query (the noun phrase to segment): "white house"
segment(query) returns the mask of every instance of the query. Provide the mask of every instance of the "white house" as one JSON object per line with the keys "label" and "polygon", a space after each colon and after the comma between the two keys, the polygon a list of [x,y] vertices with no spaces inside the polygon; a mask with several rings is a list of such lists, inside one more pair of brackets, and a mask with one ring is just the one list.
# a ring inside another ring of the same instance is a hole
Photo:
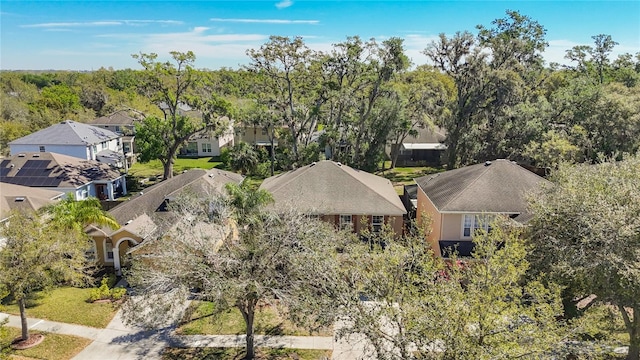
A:
{"label": "white house", "polygon": [[110,164],[119,167],[123,166],[122,140],[120,135],[107,129],[67,120],[13,141],[9,143],[11,155],[30,152],[48,152],[62,154],[86,160],[94,160]]}
{"label": "white house", "polygon": [[0,161],[0,182],[25,186],[35,188],[53,190],[65,193],[71,193],[76,200],[83,200],[90,196],[96,197],[102,200],[112,200],[127,193],[125,175],[107,164],[91,160],[85,160],[61,154],[44,152],[33,152],[29,153],[20,153]]}

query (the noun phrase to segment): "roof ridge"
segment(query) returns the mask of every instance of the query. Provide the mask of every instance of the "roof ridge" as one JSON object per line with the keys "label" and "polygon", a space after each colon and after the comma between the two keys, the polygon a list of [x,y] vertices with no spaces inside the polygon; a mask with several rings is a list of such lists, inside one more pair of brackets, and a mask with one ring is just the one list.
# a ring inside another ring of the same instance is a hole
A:
{"label": "roof ridge", "polygon": [[278,176],[289,174],[298,170],[300,170],[300,171],[297,175],[292,177],[278,186],[270,190],[271,194],[275,192],[299,177],[314,166],[316,166],[312,164],[309,164],[297,169],[292,170],[288,172],[277,175]]}
{"label": "roof ridge", "polygon": [[[391,203],[393,206],[405,211],[407,210],[403,207],[401,208],[392,202],[373,188],[368,184],[362,181],[347,171],[343,170],[343,171],[356,180],[367,187],[367,188],[373,192],[376,196],[381,198],[388,203]],[[373,180],[374,179],[378,180],[378,178],[383,179],[390,183],[391,182],[387,179],[371,173],[366,172],[361,170],[357,170],[347,165],[342,164],[338,167],[346,166],[348,167],[355,172],[359,172],[360,171],[365,174],[367,175],[364,176],[371,176]],[[334,165],[338,166],[335,162]]]}
{"label": "roof ridge", "polygon": [[458,190],[457,194],[448,201],[442,205],[442,208],[446,207],[449,204],[455,200],[459,197],[472,185],[477,182],[480,178],[486,174],[488,170],[491,165],[486,166],[486,162],[485,164],[476,164],[471,166],[482,166],[486,168],[472,181],[459,191]]}

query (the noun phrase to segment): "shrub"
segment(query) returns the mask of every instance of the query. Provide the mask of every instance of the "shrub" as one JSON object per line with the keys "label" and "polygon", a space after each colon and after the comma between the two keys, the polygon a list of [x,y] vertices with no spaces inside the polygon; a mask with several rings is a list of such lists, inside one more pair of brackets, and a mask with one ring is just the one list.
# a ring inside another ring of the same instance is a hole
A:
{"label": "shrub", "polygon": [[[94,302],[100,300],[108,300],[106,299],[115,300],[120,300],[126,293],[126,289],[121,287],[109,289],[110,277],[105,277],[102,279],[100,287],[91,289],[89,296],[89,301]],[[112,284],[115,281],[111,281]]]}

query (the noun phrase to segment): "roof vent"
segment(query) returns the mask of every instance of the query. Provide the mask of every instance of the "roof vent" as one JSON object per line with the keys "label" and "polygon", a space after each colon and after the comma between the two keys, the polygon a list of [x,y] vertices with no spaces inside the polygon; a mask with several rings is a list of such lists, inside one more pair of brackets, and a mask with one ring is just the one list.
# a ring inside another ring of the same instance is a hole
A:
{"label": "roof vent", "polygon": [[483,164],[486,166],[488,166],[492,164],[491,161],[487,161]]}
{"label": "roof vent", "polygon": [[312,162],[310,165],[310,167],[317,165],[316,164],[316,162]]}
{"label": "roof vent", "polygon": [[336,162],[337,166],[342,166],[341,162],[337,162],[337,164]]}
{"label": "roof vent", "polygon": [[15,167],[15,163],[14,165],[13,163],[9,165],[10,168],[14,168]]}
{"label": "roof vent", "polygon": [[207,175],[209,176],[207,177],[214,178],[215,175],[211,173]]}
{"label": "roof vent", "polygon": [[16,197],[15,200],[15,202],[21,202],[25,201],[25,197]]}
{"label": "roof vent", "polygon": [[27,156],[23,153],[19,153],[18,156],[19,157],[25,157]]}
{"label": "roof vent", "polygon": [[32,157],[37,158],[41,157],[40,156],[40,154],[33,154]]}
{"label": "roof vent", "polygon": [[125,226],[130,224],[134,221],[132,220],[128,220],[125,224]]}

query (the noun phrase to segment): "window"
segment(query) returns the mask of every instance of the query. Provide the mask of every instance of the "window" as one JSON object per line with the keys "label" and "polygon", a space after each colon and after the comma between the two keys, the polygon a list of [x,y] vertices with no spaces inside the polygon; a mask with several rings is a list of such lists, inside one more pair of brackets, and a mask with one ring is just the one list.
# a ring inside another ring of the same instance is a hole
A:
{"label": "window", "polygon": [[339,224],[341,230],[352,229],[353,224],[352,223],[352,215],[340,215],[340,219],[339,217],[340,222]]}
{"label": "window", "polygon": [[372,228],[374,232],[378,232],[381,231],[384,224],[384,216],[379,215],[375,215],[373,216],[372,217]]}
{"label": "window", "polygon": [[202,152],[205,153],[211,153],[212,151],[212,147],[210,143],[202,143]]}
{"label": "window", "polygon": [[121,131],[120,126],[116,125],[115,128],[115,132],[120,132]]}
{"label": "window", "polygon": [[105,242],[105,249],[106,259],[108,260],[112,260],[114,259],[113,246],[112,242],[109,240]]}
{"label": "window", "polygon": [[39,152],[45,152],[45,146],[39,146]]}
{"label": "window", "polygon": [[467,214],[463,216],[462,237],[465,238],[470,238],[476,230],[482,229],[488,232],[491,230],[491,223],[494,217],[493,215],[471,215]]}

